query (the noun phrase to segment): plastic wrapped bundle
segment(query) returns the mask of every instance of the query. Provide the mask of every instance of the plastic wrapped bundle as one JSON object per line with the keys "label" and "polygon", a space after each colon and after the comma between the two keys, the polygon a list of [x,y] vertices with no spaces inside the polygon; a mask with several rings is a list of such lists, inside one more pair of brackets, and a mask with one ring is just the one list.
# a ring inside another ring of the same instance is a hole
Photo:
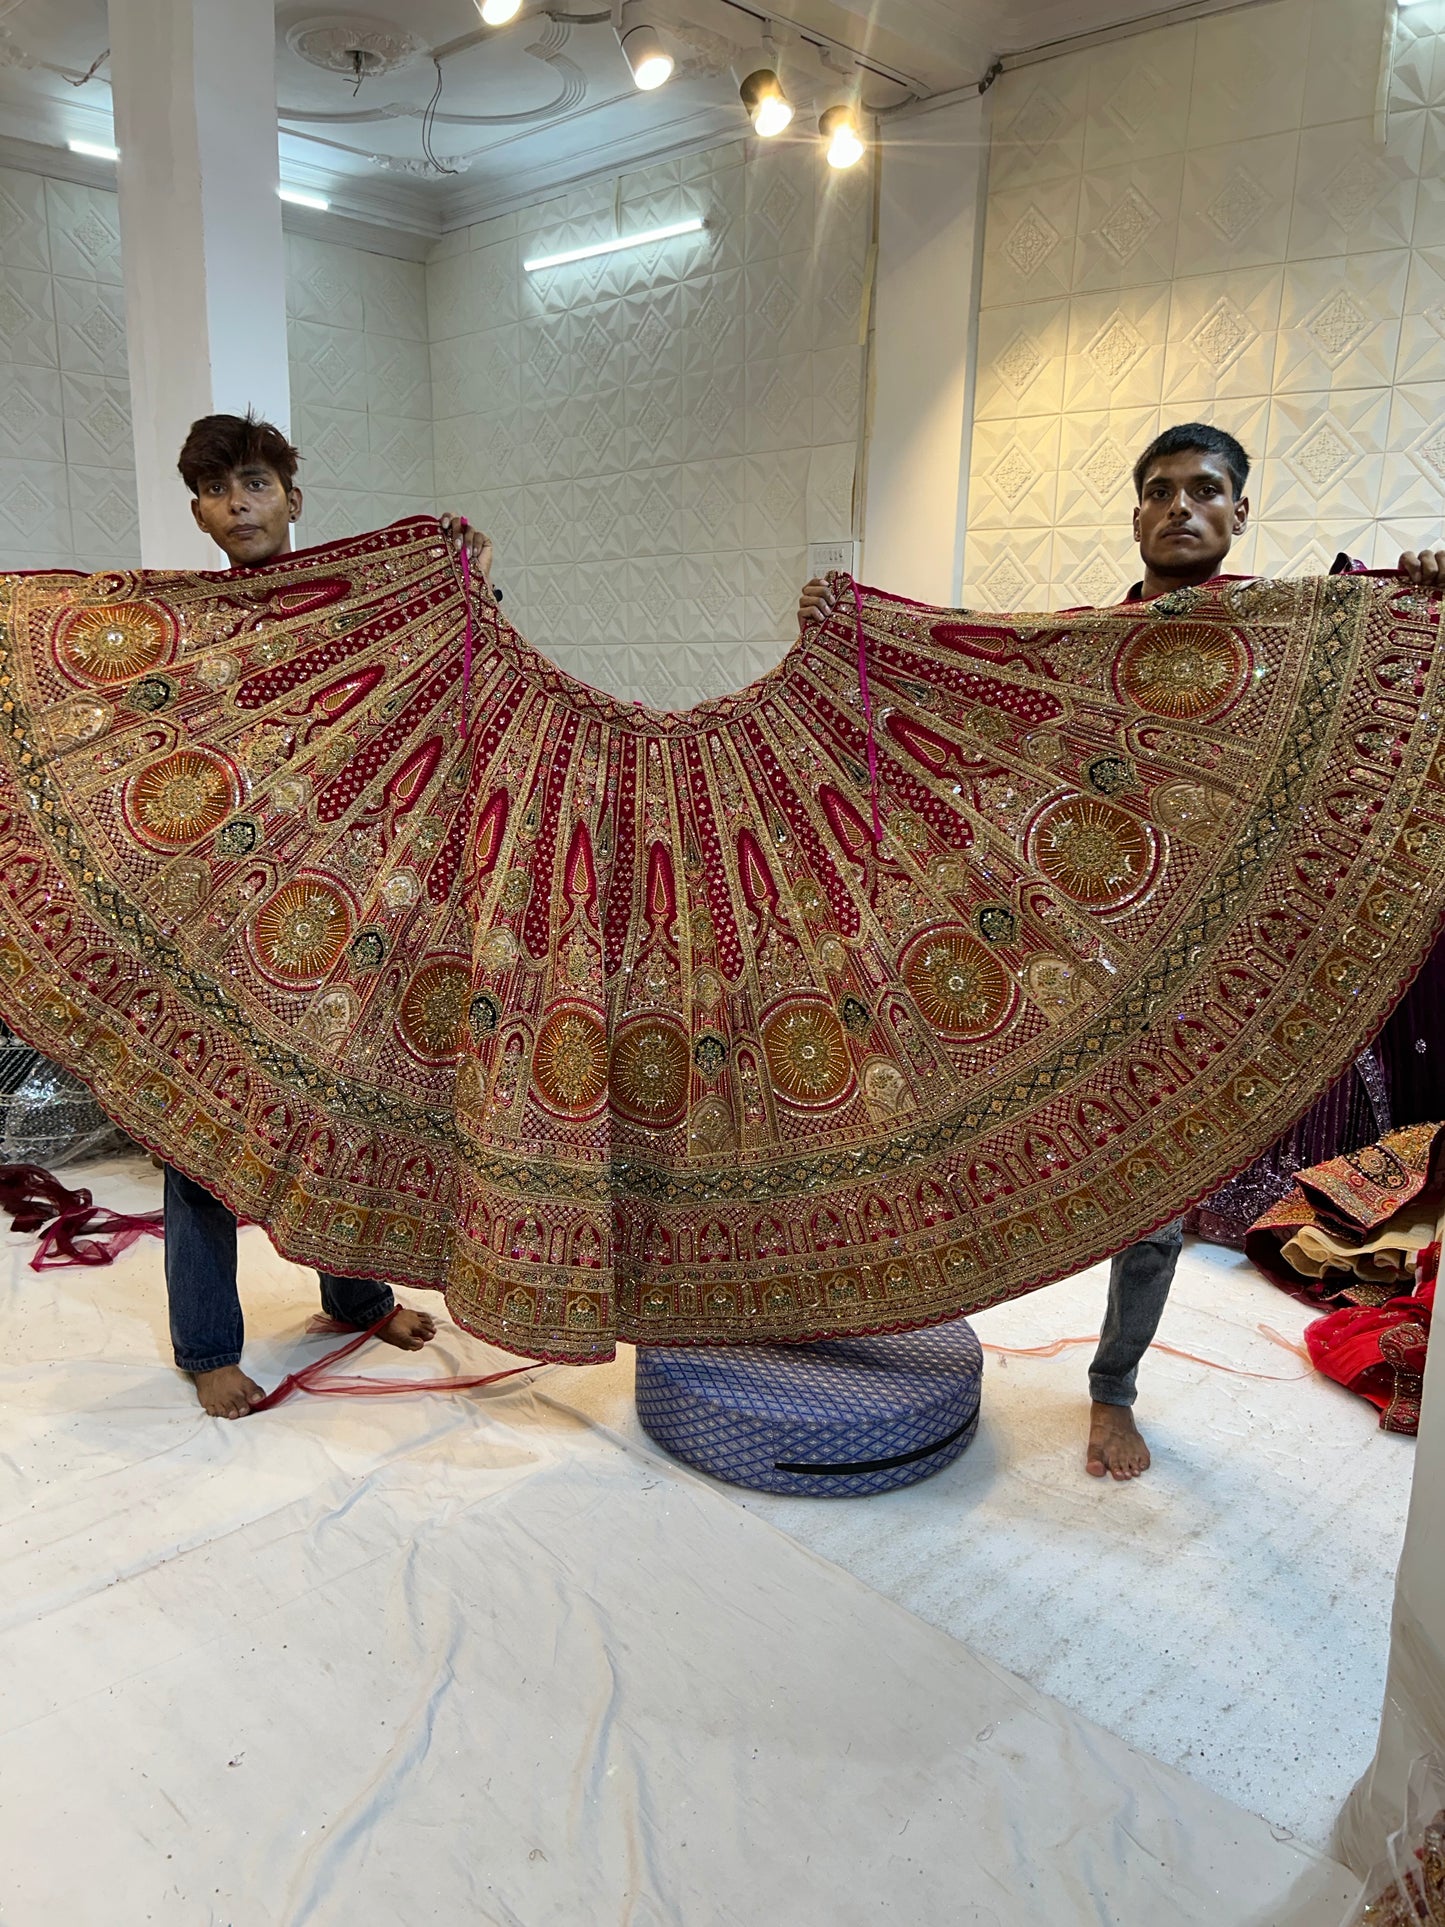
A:
{"label": "plastic wrapped bundle", "polygon": [[1437,1753],[1416,1760],[1409,1782],[1404,1826],[1389,1837],[1382,1862],[1373,1868],[1358,1902],[1343,1927],[1445,1927],[1445,1760]]}
{"label": "plastic wrapped bundle", "polygon": [[32,1163],[47,1166],[70,1163],[130,1147],[131,1141],[107,1118],[88,1089],[76,1078],[0,1026],[0,1163]]}

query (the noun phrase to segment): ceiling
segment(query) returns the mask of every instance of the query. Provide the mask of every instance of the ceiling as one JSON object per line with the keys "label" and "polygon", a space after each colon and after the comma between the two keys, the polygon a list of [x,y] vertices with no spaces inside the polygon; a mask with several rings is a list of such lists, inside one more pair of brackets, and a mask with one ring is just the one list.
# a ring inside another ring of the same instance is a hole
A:
{"label": "ceiling", "polygon": [[[747,131],[730,67],[739,52],[760,42],[764,0],[658,0],[644,9],[678,61],[673,78],[653,94],[636,92],[613,29],[607,0],[527,0],[519,19],[498,30],[483,27],[474,0],[285,1],[276,8],[278,105],[283,179],[326,195],[336,213],[425,238],[537,197],[572,181],[625,169],[663,154],[710,145]],[[1157,0],[875,0],[869,5],[826,0],[789,0],[772,16],[785,82],[805,124],[835,75],[861,75],[865,103],[884,109],[977,84],[995,58],[1133,22],[1232,4],[1219,0],[1172,7]],[[0,157],[22,158],[24,146],[64,151],[68,137],[111,138],[106,0],[0,0]],[[358,47],[369,70],[358,76],[352,51]]]}

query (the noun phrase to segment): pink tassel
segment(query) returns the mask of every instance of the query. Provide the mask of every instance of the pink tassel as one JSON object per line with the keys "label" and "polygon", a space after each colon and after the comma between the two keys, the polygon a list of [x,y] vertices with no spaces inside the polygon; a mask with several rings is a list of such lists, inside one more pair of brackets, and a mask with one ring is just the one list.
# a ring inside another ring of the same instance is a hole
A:
{"label": "pink tassel", "polygon": [[857,647],[860,691],[867,728],[867,757],[874,842],[876,846],[882,844],[883,834],[878,798],[877,752],[874,721],[867,674],[866,652],[861,610],[861,600],[857,581],[849,578],[855,607],[855,631]]}
{"label": "pink tassel", "polygon": [[474,626],[470,550],[466,539],[468,527],[466,517],[460,517],[461,541],[461,570],[464,588],[465,608],[464,649],[461,705],[460,738],[464,743],[467,739],[468,702],[474,647]]}

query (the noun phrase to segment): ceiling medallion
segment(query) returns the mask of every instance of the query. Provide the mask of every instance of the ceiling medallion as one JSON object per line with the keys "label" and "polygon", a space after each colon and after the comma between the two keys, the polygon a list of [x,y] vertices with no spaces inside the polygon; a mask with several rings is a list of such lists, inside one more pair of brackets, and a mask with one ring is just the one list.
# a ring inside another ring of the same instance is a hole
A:
{"label": "ceiling medallion", "polygon": [[390,22],[366,15],[326,14],[298,21],[285,35],[289,48],[314,66],[351,77],[369,78],[401,70],[425,50],[423,40]]}

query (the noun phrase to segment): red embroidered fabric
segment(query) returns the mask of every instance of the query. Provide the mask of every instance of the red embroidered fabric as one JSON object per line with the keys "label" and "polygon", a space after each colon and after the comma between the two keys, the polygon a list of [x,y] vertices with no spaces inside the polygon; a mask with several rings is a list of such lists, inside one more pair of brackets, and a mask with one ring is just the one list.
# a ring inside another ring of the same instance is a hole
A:
{"label": "red embroidered fabric", "polygon": [[[1359,1052],[1429,947],[1445,903],[1445,761],[1439,757],[1440,603],[1378,576],[1214,583],[1142,604],[1057,616],[930,609],[866,588],[752,688],[674,716],[615,701],[564,676],[478,601],[462,736],[468,600],[435,522],[420,518],[236,575],[31,575],[0,580],[0,1010],[28,1040],[84,1077],[127,1130],[219,1195],[302,1263],[444,1290],[455,1320],[526,1355],[586,1362],[629,1342],[770,1343],[926,1324],[1062,1277],[1174,1215],[1274,1140]],[[881,843],[875,837],[859,629],[873,723]]]}
{"label": "red embroidered fabric", "polygon": [[1338,1307],[1306,1329],[1306,1346],[1317,1369],[1378,1407],[1383,1429],[1412,1435],[1418,1430],[1424,1365],[1433,1313],[1440,1253],[1438,1241],[1421,1247],[1415,1265],[1413,1290],[1398,1289],[1339,1268],[1315,1279],[1291,1267],[1284,1253],[1302,1226],[1318,1225],[1344,1250],[1367,1242],[1408,1207],[1416,1206],[1434,1222],[1445,1199],[1445,1126],[1423,1124],[1391,1133],[1375,1144],[1300,1172],[1293,1188],[1251,1227],[1244,1246],[1251,1259],[1275,1282],[1311,1303]]}

